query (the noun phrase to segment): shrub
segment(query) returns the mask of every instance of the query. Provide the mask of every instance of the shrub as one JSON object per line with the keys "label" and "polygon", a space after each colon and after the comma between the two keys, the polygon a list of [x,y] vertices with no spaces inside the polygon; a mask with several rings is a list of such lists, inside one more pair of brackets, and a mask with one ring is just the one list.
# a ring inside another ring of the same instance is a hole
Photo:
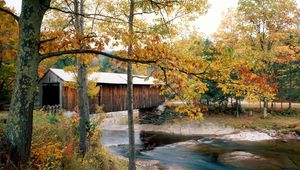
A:
{"label": "shrub", "polygon": [[47,113],[39,111],[34,111],[33,128],[33,133],[32,144],[31,161],[29,169],[58,169],[83,170],[104,169],[102,170],[111,169],[126,169],[127,167],[120,167],[120,161],[115,158],[107,152],[105,148],[100,143],[100,131],[97,126],[101,120],[96,119],[87,123],[88,135],[89,150],[84,157],[79,152],[79,136],[76,129],[79,123],[79,118],[78,114],[74,114],[71,118],[67,118],[59,114],[54,117],[50,117]]}
{"label": "shrub", "polygon": [[52,114],[49,114],[47,118],[48,118],[49,122],[53,124],[57,122],[58,121],[56,115]]}
{"label": "shrub", "polygon": [[60,167],[61,165],[62,154],[64,150],[64,149],[60,143],[55,143],[49,142],[41,146],[34,144],[32,146],[31,159],[35,167],[36,167],[39,169],[56,169],[56,167]]}

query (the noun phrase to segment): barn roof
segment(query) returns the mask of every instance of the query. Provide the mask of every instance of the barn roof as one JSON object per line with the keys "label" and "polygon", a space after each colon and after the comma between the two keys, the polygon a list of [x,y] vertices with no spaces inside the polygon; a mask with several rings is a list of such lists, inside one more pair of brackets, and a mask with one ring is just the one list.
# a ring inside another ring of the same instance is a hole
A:
{"label": "barn roof", "polygon": [[[125,74],[114,73],[102,72],[93,72],[88,78],[89,80],[93,80],[97,82],[97,83],[114,84],[127,84],[127,75]],[[52,72],[64,81],[69,82],[75,81],[74,77],[75,75],[75,73],[69,71],[65,71],[62,69],[58,69],[50,68],[51,73]],[[154,79],[153,77],[141,76],[134,75],[133,78],[133,84],[138,85],[153,85],[154,83]]]}

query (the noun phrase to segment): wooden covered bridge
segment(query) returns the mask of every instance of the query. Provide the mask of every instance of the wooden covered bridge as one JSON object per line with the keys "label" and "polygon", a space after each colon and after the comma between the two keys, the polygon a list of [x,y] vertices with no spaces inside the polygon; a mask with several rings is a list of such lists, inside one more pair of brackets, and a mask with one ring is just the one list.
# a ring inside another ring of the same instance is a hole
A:
{"label": "wooden covered bridge", "polygon": [[[65,85],[66,82],[75,82],[75,74],[71,72],[67,72],[62,69],[56,69],[50,68],[45,74],[39,81],[39,87],[40,93],[39,97],[41,106],[50,105],[59,105],[65,109],[65,110],[72,111],[76,108],[77,104],[77,90],[71,87]],[[89,79],[97,82],[97,84],[100,88],[98,95],[89,99],[90,108],[91,114],[95,112],[96,105],[102,106],[105,112],[127,110],[127,75],[123,74],[100,72],[95,72],[89,76]],[[164,98],[160,94],[160,89],[154,86],[154,80],[152,77],[148,78],[145,76],[134,76],[133,81],[133,97],[134,109],[149,108],[155,107],[160,105],[164,102]]]}

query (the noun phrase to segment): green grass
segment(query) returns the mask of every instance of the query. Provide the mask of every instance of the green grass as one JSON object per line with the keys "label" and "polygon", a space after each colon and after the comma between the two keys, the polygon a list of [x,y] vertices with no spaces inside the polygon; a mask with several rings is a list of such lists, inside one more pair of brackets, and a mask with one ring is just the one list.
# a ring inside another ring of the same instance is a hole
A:
{"label": "green grass", "polygon": [[204,120],[221,123],[235,128],[247,128],[259,130],[264,129],[271,129],[281,131],[290,131],[298,129],[300,129],[300,117],[299,115],[289,116],[272,115],[268,115],[267,118],[262,118],[262,114],[256,113],[254,113],[253,116],[243,115],[239,118],[234,117],[236,116],[220,114],[216,115],[208,115],[204,116]]}
{"label": "green grass", "polygon": [[[279,108],[279,104],[277,104],[276,109],[271,115],[269,112],[267,118],[263,118],[263,115],[258,103],[247,103],[243,105],[243,109],[245,109],[244,113],[242,113],[238,119],[234,115],[227,111],[226,114],[217,112],[208,114],[209,113],[203,113],[203,117],[204,117],[202,121],[207,122],[212,122],[218,124],[224,124],[231,127],[241,129],[248,129],[263,130],[261,129],[275,130],[281,132],[287,132],[300,130],[300,111],[298,103],[292,103],[293,109],[293,114],[289,114],[286,103],[282,104],[284,109]],[[193,122],[187,117],[179,117],[173,120],[169,120],[165,123],[172,124],[179,124],[183,126]],[[247,116],[250,109],[254,112],[252,116]]]}

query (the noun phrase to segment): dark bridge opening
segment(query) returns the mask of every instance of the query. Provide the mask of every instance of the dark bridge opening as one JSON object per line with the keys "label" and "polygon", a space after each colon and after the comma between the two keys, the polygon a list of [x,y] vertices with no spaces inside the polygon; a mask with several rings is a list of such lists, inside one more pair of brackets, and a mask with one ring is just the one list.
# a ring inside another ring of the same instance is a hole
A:
{"label": "dark bridge opening", "polygon": [[44,84],[43,85],[43,92],[42,101],[42,105],[57,105],[61,104],[59,102],[60,99],[59,98],[59,83],[46,83]]}

